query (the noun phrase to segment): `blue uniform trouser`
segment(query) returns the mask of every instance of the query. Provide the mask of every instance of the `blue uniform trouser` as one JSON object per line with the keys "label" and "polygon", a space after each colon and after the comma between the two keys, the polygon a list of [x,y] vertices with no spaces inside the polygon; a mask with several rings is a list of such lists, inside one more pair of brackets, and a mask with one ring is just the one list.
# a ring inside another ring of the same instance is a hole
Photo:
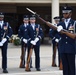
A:
{"label": "blue uniform trouser", "polygon": [[63,75],[75,75],[75,54],[67,53],[61,53],[62,62],[63,66]]}
{"label": "blue uniform trouser", "polygon": [[37,46],[34,46],[35,58],[35,66],[36,68],[40,68],[40,49],[39,48],[41,47]]}
{"label": "blue uniform trouser", "polygon": [[76,75],[76,53],[75,55],[75,75]]}
{"label": "blue uniform trouser", "polygon": [[8,43],[7,42],[5,43],[4,44],[1,48],[2,54],[2,69],[6,69],[7,67],[7,47]]}

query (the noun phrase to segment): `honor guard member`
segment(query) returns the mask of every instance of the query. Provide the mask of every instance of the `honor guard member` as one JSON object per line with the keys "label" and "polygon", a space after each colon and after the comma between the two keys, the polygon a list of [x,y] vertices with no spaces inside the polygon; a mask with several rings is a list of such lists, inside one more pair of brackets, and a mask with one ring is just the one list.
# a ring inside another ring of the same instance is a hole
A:
{"label": "honor guard member", "polygon": [[28,47],[28,43],[29,37],[28,30],[29,20],[29,16],[28,15],[24,15],[23,18],[23,24],[19,27],[18,34],[19,38],[20,36],[21,42],[21,57],[20,66],[18,67],[22,68],[25,68],[25,61],[26,49]]}
{"label": "honor guard member", "polygon": [[[63,66],[63,75],[75,75],[75,39],[73,39],[64,34],[59,34],[61,35],[60,48],[61,57]],[[66,6],[64,7],[63,7],[62,11],[64,19],[64,21],[59,23],[57,29],[58,33],[59,32],[63,29],[65,29],[69,31],[70,33],[74,33],[75,25],[76,25],[75,21],[71,18],[72,14],[72,8],[67,6]]]}
{"label": "honor guard member", "polygon": [[11,27],[10,26],[8,22],[4,22],[4,14],[0,12],[0,46],[2,53],[2,65],[3,73],[8,73],[7,68],[7,51],[9,38],[10,38],[13,32]]}
{"label": "honor guard member", "polygon": [[[60,37],[57,33],[58,33],[58,32],[52,29],[50,29],[49,34],[50,38],[52,38],[53,48],[52,63],[52,66],[55,67],[57,67],[56,60],[56,54],[58,47],[58,45]],[[60,21],[60,17],[58,16],[57,16],[53,18],[55,22],[55,24],[53,25],[57,26],[57,25]],[[59,55],[58,59],[59,57],[59,66],[60,64],[60,55],[58,51],[58,57]]]}
{"label": "honor guard member", "polygon": [[30,39],[29,45],[29,49],[28,47],[29,51],[28,53],[29,53],[32,45],[33,45],[33,47],[35,55],[35,67],[37,71],[40,71],[40,40],[41,40],[43,36],[43,32],[42,29],[39,24],[36,24],[36,19],[35,15],[31,15],[30,18],[29,32],[29,36],[31,40]]}

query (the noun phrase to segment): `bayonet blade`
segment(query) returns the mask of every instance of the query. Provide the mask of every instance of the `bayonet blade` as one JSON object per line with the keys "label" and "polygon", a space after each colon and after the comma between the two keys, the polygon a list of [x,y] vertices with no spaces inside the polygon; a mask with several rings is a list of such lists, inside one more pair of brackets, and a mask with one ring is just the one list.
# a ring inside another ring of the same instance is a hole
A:
{"label": "bayonet blade", "polygon": [[35,15],[37,13],[28,8],[26,8],[26,9]]}

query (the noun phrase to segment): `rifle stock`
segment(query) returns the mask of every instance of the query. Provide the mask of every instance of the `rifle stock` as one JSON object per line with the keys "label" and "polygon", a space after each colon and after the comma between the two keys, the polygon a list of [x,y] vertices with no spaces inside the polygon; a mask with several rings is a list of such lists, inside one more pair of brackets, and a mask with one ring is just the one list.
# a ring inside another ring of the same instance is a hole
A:
{"label": "rifle stock", "polygon": [[26,65],[25,71],[31,71],[29,67],[30,62],[32,54],[33,45],[31,45],[30,52],[28,53],[28,57]]}
{"label": "rifle stock", "polygon": [[56,63],[55,59],[56,61],[56,55],[57,43],[56,43],[53,49],[52,61],[52,66],[55,67],[57,66]]}
{"label": "rifle stock", "polygon": [[24,45],[21,49],[21,57],[20,66],[18,67],[23,68],[25,67],[25,43]]}

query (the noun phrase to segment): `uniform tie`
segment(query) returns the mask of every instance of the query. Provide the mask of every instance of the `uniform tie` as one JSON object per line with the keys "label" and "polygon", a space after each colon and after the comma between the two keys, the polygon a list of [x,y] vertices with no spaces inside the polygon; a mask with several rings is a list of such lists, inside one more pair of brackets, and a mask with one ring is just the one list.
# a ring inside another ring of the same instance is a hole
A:
{"label": "uniform tie", "polygon": [[28,25],[24,24],[25,27]]}
{"label": "uniform tie", "polygon": [[69,23],[67,18],[66,20],[65,18],[65,22],[66,28],[68,27],[68,23]]}
{"label": "uniform tie", "polygon": [[3,22],[1,20],[0,23],[1,28],[2,28]]}
{"label": "uniform tie", "polygon": [[35,29],[35,24],[31,24],[33,29],[34,31]]}
{"label": "uniform tie", "polygon": [[67,23],[68,19],[66,19],[66,21]]}

